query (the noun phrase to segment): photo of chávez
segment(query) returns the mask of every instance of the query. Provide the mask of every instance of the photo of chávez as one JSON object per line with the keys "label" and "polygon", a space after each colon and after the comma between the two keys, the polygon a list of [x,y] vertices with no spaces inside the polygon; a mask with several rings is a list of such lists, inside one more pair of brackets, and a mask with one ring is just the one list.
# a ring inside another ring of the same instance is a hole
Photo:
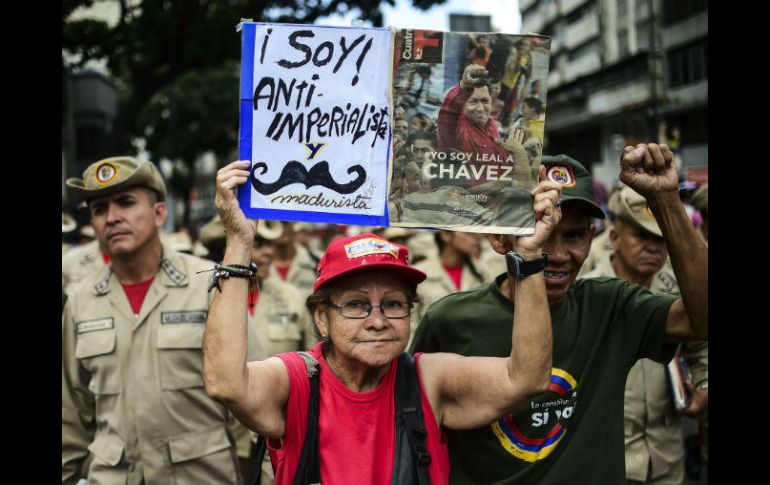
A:
{"label": "photo of ch\u00e1vez", "polygon": [[[471,34],[443,33],[443,64],[398,62],[394,75],[393,168],[389,196],[389,216],[391,225],[406,227],[433,227],[474,232],[531,233],[535,221],[530,190],[536,186],[543,143],[543,131],[545,116],[544,87],[547,76],[549,39],[541,36],[516,36],[500,34]],[[512,69],[516,70],[516,83],[505,86],[504,77]],[[504,79],[492,78],[493,72]]]}

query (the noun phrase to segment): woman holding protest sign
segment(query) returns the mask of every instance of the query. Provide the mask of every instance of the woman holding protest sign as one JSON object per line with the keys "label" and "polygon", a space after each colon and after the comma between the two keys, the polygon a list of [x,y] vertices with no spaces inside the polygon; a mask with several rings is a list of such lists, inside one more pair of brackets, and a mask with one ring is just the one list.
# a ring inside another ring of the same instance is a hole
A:
{"label": "woman holding protest sign", "polygon": [[223,263],[217,274],[228,273],[228,277],[217,280],[219,290],[211,303],[204,339],[204,381],[208,394],[224,403],[244,425],[267,438],[277,484],[306,483],[422,483],[429,476],[432,484],[448,483],[448,457],[441,428],[466,429],[484,426],[507,414],[528,397],[547,390],[551,369],[551,320],[546,295],[542,246],[561,217],[558,202],[562,185],[543,180],[534,191],[534,206],[538,218],[534,236],[511,238],[511,247],[527,264],[513,263],[511,281],[514,310],[511,354],[506,358],[461,357],[455,354],[405,354],[416,287],[426,275],[408,264],[408,249],[369,233],[333,241],[321,259],[313,293],[307,300],[321,341],[307,353],[284,353],[262,361],[246,362],[246,296],[249,284],[249,252],[258,222],[248,221],[237,203],[236,188],[247,181],[249,162],[236,161],[218,172],[216,202],[228,238]]}

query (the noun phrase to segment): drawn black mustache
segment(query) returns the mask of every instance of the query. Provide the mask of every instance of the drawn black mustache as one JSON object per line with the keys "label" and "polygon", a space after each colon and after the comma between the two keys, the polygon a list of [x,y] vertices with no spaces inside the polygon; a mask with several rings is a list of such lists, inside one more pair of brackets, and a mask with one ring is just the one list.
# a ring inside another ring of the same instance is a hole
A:
{"label": "drawn black mustache", "polygon": [[254,189],[261,194],[270,195],[290,184],[301,183],[307,188],[318,185],[328,188],[342,194],[350,194],[362,186],[366,179],[366,170],[360,165],[354,165],[347,170],[348,174],[357,173],[357,178],[345,184],[339,184],[334,180],[329,171],[329,165],[327,161],[322,161],[316,164],[308,171],[302,163],[292,160],[285,165],[278,179],[271,183],[266,183],[257,179],[257,170],[260,169],[259,175],[265,174],[268,166],[263,162],[256,163],[252,169],[251,180]]}

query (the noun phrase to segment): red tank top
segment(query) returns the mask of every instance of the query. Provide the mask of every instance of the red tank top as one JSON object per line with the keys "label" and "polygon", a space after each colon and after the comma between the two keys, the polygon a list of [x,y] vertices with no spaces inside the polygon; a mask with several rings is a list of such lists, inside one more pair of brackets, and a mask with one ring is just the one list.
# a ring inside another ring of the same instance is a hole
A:
{"label": "red tank top", "polygon": [[[376,485],[391,485],[394,455],[395,415],[394,388],[397,363],[394,361],[380,383],[374,390],[361,393],[350,391],[336,377],[326,363],[318,344],[309,351],[319,362],[321,367],[319,422],[319,439],[322,482],[332,484],[356,483]],[[290,383],[290,392],[287,408],[285,435],[282,444],[277,440],[267,440],[275,474],[275,485],[291,485],[304,441],[308,408],[309,383],[303,359],[296,353],[277,354],[287,367]],[[434,415],[420,380],[422,392],[422,407],[428,436],[426,444],[432,458],[429,472],[432,484],[448,484],[449,462],[445,436],[438,429]],[[421,354],[415,354],[415,359],[418,363]]]}

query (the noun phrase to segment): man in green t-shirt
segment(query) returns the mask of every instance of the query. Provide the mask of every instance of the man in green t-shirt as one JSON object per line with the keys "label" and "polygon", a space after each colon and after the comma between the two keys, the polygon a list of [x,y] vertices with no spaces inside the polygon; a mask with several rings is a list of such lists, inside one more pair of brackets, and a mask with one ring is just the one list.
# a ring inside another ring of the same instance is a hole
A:
{"label": "man in green t-shirt", "polygon": [[[642,358],[629,371],[625,388],[624,425],[627,485],[683,485],[685,457],[681,416],[675,407],[666,365]],[[648,208],[647,200],[627,186],[622,186],[611,195],[609,202],[610,216],[613,222],[607,229],[613,249],[600,260],[592,271],[582,277],[586,278],[617,277],[647,288],[654,293],[679,294],[679,288],[671,270],[665,266],[667,252],[660,228]],[[688,362],[693,380],[685,385],[693,385],[690,405],[681,413],[695,418],[704,411],[708,404],[708,348],[706,342],[685,342],[680,347],[678,354]]]}
{"label": "man in green t-shirt", "polygon": [[[447,431],[451,464],[451,484],[617,484],[625,482],[623,412],[624,391],[627,372],[638,359],[649,358],[662,363],[670,361],[679,341],[707,340],[708,261],[706,249],[698,237],[677,195],[677,174],[671,150],[666,145],[644,144],[623,149],[620,179],[646,198],[662,230],[682,296],[657,295],[642,287],[613,277],[574,281],[589,251],[594,229],[592,218],[605,216],[594,202],[591,175],[580,163],[565,155],[542,158],[549,179],[563,183],[562,219],[544,248],[549,260],[544,272],[553,325],[553,366],[550,390],[533,398],[513,414],[482,428],[459,432]],[[505,273],[490,284],[448,296],[429,308],[419,326],[410,351],[453,352],[464,355],[505,356],[510,350],[510,322],[513,308]],[[497,253],[506,254],[511,248],[509,236],[493,235],[489,239]]]}

